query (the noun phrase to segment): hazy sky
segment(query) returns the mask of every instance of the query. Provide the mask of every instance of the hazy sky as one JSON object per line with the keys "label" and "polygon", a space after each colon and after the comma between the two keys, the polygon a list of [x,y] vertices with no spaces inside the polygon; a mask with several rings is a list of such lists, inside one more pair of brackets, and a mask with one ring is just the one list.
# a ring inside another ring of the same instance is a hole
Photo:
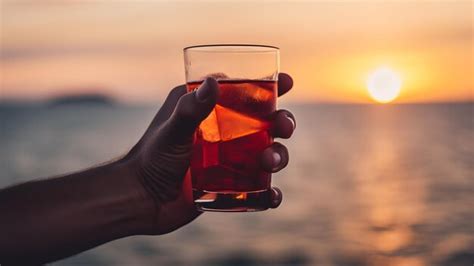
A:
{"label": "hazy sky", "polygon": [[295,89],[285,101],[315,101],[370,102],[365,84],[368,74],[379,66],[389,66],[402,77],[403,85],[398,102],[473,100],[474,79],[473,6],[472,1],[316,1],[308,2],[286,1],[187,1],[1,1],[1,98],[45,98],[66,93],[97,91],[110,94],[124,101],[139,102],[160,101],[174,85],[184,83],[184,73],[182,48],[190,45],[212,43],[254,43],[275,45],[281,47],[281,70],[291,74],[295,81]]}

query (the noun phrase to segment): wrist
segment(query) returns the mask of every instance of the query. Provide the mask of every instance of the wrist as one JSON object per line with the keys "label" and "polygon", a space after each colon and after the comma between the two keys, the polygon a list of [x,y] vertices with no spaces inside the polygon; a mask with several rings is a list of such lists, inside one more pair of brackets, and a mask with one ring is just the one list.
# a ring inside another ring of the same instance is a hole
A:
{"label": "wrist", "polygon": [[116,193],[125,197],[124,206],[131,228],[131,234],[135,235],[144,234],[151,234],[155,226],[156,222],[157,211],[155,203],[146,190],[143,185],[138,174],[138,168],[137,164],[133,158],[127,157],[114,162],[109,165],[114,173],[114,179],[111,181],[118,185],[117,186]]}

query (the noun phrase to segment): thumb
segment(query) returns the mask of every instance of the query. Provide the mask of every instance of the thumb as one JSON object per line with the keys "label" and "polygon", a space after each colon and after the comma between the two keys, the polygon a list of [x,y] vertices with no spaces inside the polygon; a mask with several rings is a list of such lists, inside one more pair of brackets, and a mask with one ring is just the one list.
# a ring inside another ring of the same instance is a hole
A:
{"label": "thumb", "polygon": [[217,101],[219,90],[217,81],[213,78],[208,77],[199,87],[199,88],[182,96],[179,100],[170,118],[165,125],[167,134],[174,143],[183,143],[190,140],[192,137],[194,132],[201,122],[201,121],[205,119],[213,109]]}

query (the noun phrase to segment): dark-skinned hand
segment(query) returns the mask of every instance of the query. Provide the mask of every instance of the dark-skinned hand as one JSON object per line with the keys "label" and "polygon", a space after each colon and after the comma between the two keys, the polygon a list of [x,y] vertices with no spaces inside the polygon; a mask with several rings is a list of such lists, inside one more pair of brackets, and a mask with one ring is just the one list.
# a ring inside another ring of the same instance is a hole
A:
{"label": "dark-skinned hand", "polygon": [[[178,86],[171,91],[162,107],[158,112],[143,136],[126,157],[140,182],[143,195],[153,203],[154,211],[149,215],[153,225],[149,234],[164,234],[177,229],[193,220],[202,213],[196,209],[193,203],[191,181],[189,170],[192,148],[193,135],[200,122],[205,119],[215,106],[219,93],[217,81],[208,77],[197,90],[188,93],[185,85]],[[263,170],[270,172],[277,172],[287,166],[289,157],[287,147],[275,141],[271,146],[267,147],[260,156]],[[295,129],[295,118],[288,110],[277,110],[272,117],[272,137],[289,138]],[[278,96],[282,96],[292,88],[293,82],[289,75],[281,73],[278,79]],[[275,208],[279,206],[282,200],[282,192],[277,188],[272,188],[271,198],[268,199],[268,208]]]}

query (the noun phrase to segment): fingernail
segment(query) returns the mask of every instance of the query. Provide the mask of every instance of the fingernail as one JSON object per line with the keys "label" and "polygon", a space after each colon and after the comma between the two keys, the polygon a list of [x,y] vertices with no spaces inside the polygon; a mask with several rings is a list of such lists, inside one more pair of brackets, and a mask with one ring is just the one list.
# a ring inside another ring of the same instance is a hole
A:
{"label": "fingernail", "polygon": [[213,88],[211,87],[217,85],[217,83],[215,79],[209,77],[205,79],[205,80],[200,86],[198,90],[196,92],[196,96],[197,100],[201,102],[205,101],[208,97],[212,95]]}
{"label": "fingernail", "polygon": [[289,114],[285,114],[287,118],[291,121],[293,127],[293,131],[296,127],[296,123],[293,117],[292,118]]}
{"label": "fingernail", "polygon": [[275,152],[274,151],[272,155],[273,159],[273,165],[274,169],[278,168],[281,162],[281,155],[279,153]]}

